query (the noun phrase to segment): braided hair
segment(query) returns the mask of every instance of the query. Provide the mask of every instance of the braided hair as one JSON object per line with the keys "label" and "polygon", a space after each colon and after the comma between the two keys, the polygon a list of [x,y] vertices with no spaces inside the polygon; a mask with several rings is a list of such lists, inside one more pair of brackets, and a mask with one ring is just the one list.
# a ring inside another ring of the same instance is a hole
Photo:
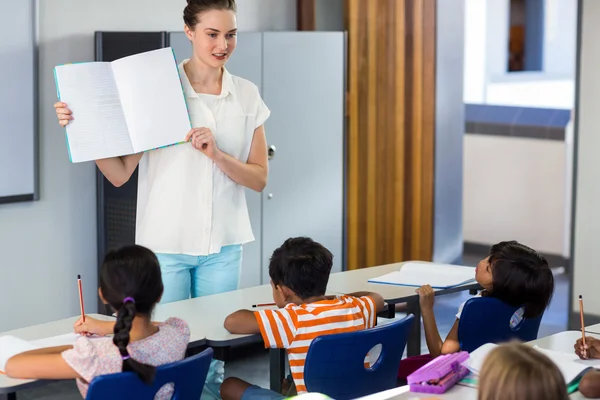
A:
{"label": "braided hair", "polygon": [[123,360],[122,371],[134,371],[142,381],[149,384],[153,381],[155,374],[155,367],[141,363],[132,358],[128,352],[127,347],[130,341],[130,333],[133,321],[136,315],[149,316],[162,295],[163,287],[159,263],[153,252],[143,246],[133,245],[109,252],[105,257],[100,270],[100,287],[103,297],[117,313],[117,320],[115,324],[113,342],[117,347]]}

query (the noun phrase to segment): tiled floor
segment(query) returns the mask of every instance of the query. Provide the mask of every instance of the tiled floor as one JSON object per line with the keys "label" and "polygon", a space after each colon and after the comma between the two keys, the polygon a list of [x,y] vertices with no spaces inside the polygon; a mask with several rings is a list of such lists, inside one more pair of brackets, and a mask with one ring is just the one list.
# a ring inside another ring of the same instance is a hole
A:
{"label": "tiled floor", "polygon": [[[268,352],[259,346],[236,348],[232,350],[232,360],[226,363],[226,376],[236,376],[258,385],[268,387],[269,382],[268,375],[269,371]],[[540,337],[549,335],[566,329],[568,312],[568,276],[559,273],[555,278],[556,283],[554,296],[549,308],[545,313],[539,332]],[[43,400],[62,400],[81,399],[73,382],[61,382],[18,393],[18,400],[38,399]],[[468,292],[436,297],[435,311],[440,333],[444,337],[450,329],[455,319],[455,314],[459,304],[470,298]],[[475,266],[480,259],[466,254],[463,260],[464,265]],[[423,335],[422,340],[422,351],[426,352],[425,340]]]}

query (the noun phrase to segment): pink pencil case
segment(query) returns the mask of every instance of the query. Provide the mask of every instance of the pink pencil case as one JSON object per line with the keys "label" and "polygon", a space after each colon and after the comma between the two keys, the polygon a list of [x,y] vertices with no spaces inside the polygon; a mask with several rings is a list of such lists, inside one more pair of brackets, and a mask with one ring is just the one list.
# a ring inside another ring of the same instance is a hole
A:
{"label": "pink pencil case", "polygon": [[463,364],[469,357],[468,352],[462,351],[461,352],[439,356],[433,360],[417,370],[407,377],[407,381],[411,392],[429,393],[440,394],[444,393],[467,375],[470,371]]}

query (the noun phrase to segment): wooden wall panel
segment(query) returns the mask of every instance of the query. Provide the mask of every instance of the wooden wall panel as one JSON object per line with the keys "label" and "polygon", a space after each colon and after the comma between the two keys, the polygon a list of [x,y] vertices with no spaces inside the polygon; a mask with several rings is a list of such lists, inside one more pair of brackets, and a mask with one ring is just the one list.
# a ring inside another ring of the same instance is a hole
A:
{"label": "wooden wall panel", "polygon": [[435,91],[435,0],[346,0],[346,19],[348,34],[348,112],[347,239],[347,268],[354,269],[412,259],[432,260]]}

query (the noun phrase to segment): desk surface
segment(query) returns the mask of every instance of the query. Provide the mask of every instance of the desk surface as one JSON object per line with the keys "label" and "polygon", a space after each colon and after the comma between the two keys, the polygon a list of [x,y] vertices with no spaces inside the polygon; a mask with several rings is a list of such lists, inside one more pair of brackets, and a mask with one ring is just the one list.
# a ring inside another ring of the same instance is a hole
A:
{"label": "desk surface", "polygon": [[[21,339],[30,341],[42,339],[65,334],[73,332],[73,327],[75,323],[80,317],[78,316],[52,322],[9,331],[0,333],[0,336],[9,335],[17,337]],[[15,379],[8,378],[5,374],[0,374],[0,394],[9,393],[31,387],[39,383],[40,384],[46,381]],[[114,320],[113,317],[97,314],[89,314],[89,316],[100,320]]]}
{"label": "desk surface", "polygon": [[[269,284],[234,291],[158,305],[153,316],[153,320],[162,321],[170,317],[178,317],[188,322],[192,333],[206,338],[206,344],[215,347],[226,347],[235,344],[242,344],[261,341],[260,335],[241,335],[229,333],[223,326],[225,317],[235,311],[241,309],[260,310],[250,308],[253,304],[273,302],[271,285]],[[327,288],[327,294],[340,294],[364,291],[377,292],[390,304],[419,299],[415,287],[411,287],[369,283],[368,279],[374,278],[399,269],[405,263],[397,263],[387,265],[356,270],[331,273]],[[438,294],[443,294],[478,288],[478,284],[468,284],[456,288],[435,290]]]}
{"label": "desk surface", "polygon": [[600,324],[596,324],[594,325],[588,326],[587,325],[585,329],[586,333],[591,333],[600,334]]}

